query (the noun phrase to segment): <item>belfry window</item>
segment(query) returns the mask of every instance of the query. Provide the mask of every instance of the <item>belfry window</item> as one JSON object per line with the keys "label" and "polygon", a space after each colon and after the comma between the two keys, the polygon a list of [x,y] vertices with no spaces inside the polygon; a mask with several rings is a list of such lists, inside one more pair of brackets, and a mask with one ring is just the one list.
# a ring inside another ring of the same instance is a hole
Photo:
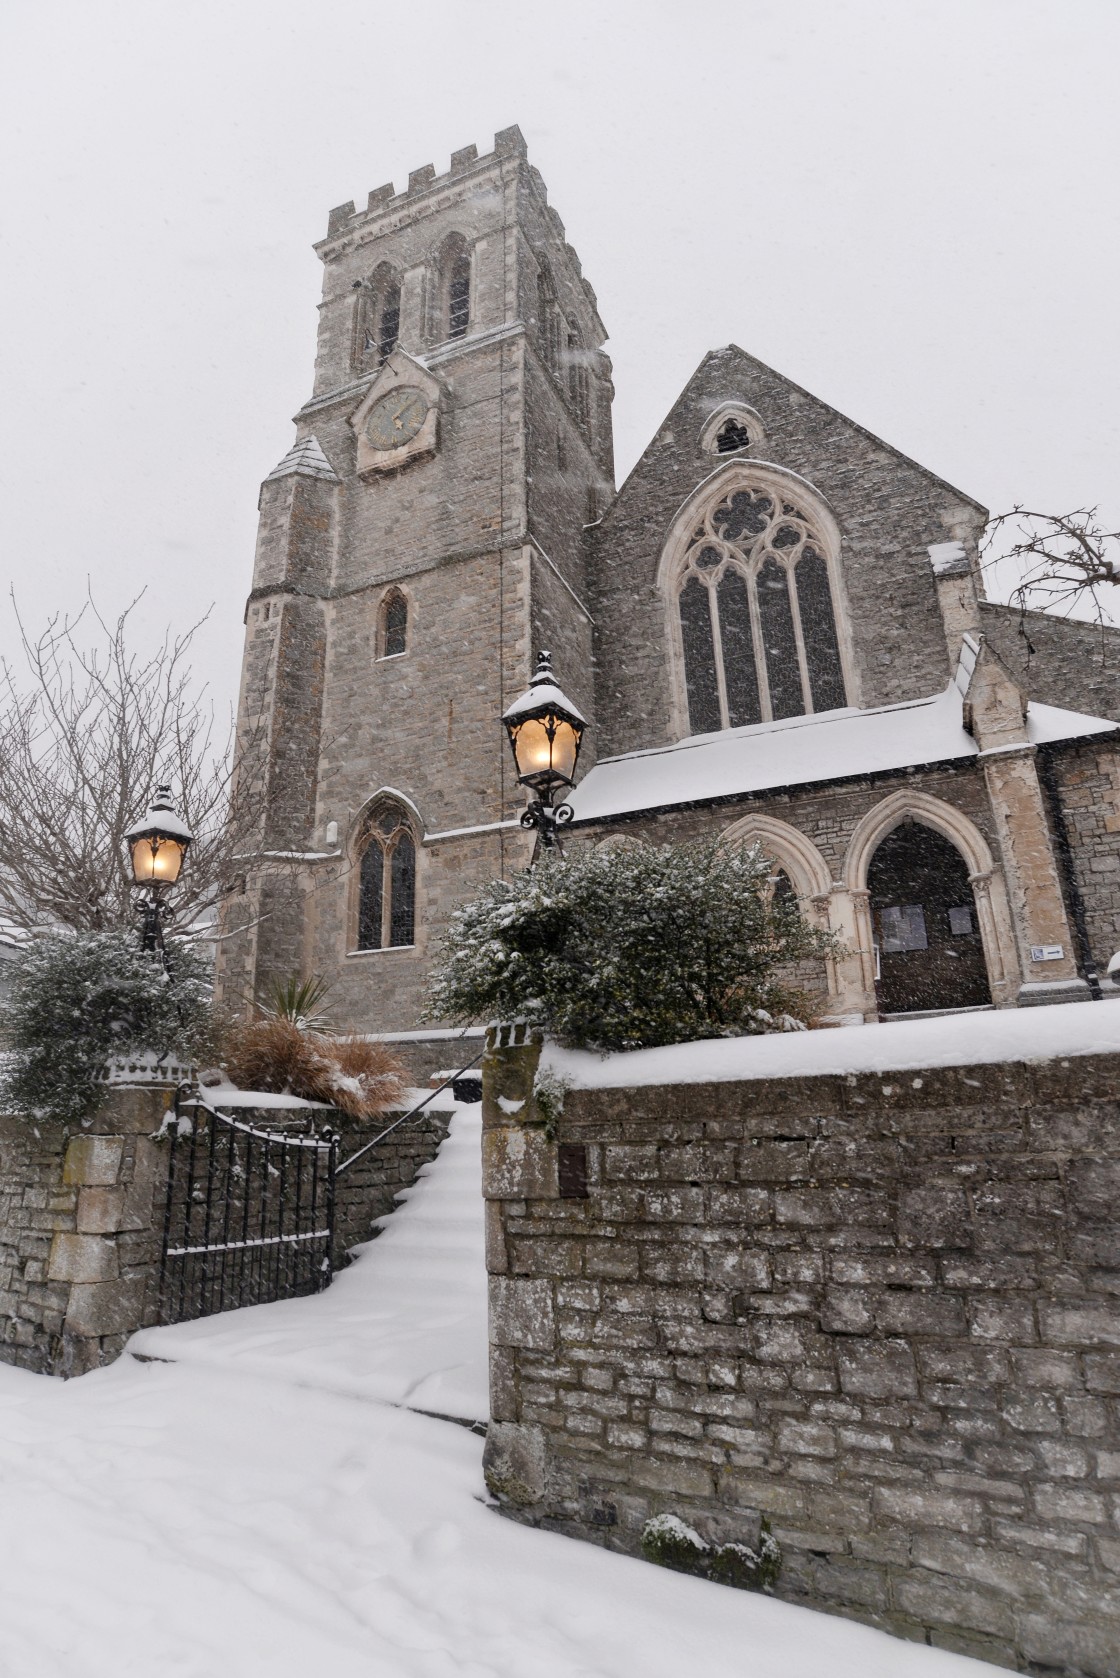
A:
{"label": "belfry window", "polygon": [[389,264],[383,262],[360,288],[354,351],[354,365],[361,371],[381,367],[398,344],[401,307],[401,286],[399,277]]}
{"label": "belfry window", "polygon": [[449,268],[448,279],[448,338],[458,338],[465,336],[468,329],[470,313],[470,255],[464,248],[454,254]]}
{"label": "belfry window", "polygon": [[845,706],[847,701],[828,566],[821,537],[804,509],[763,489],[742,488],[722,499],[693,531],[678,579],[678,603],[690,731],[697,734]]}
{"label": "belfry window", "polygon": [[368,950],[410,946],[414,943],[415,917],[416,849],[412,829],[403,809],[393,803],[378,806],[367,828],[360,860],[357,949]]}

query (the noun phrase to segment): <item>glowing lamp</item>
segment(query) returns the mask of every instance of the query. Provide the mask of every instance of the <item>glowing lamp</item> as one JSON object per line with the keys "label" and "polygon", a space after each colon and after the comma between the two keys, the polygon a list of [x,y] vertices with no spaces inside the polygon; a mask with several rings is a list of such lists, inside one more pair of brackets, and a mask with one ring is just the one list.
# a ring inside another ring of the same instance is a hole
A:
{"label": "glowing lamp", "polygon": [[549,652],[541,652],[537,669],[527,691],[506,710],[503,716],[514,757],[519,781],[533,789],[547,804],[555,790],[573,785],[585,720],[581,713],[556,684]]}
{"label": "glowing lamp", "polygon": [[171,798],[169,785],[157,786],[155,797],[141,821],[124,836],[131,853],[133,876],[137,885],[155,887],[173,885],[178,879],[186,852],[193,838],[191,831],[176,813]]}

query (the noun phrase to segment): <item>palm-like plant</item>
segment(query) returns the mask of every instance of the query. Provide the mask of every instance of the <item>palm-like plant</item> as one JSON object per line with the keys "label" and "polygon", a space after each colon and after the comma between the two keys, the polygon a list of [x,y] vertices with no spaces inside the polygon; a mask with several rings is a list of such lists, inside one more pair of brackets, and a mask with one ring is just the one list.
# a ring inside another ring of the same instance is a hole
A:
{"label": "palm-like plant", "polygon": [[266,1000],[260,1007],[261,1014],[267,1019],[287,1022],[301,1030],[328,1037],[334,1034],[329,1018],[329,983],[317,974],[301,980],[296,974],[284,979],[274,978],[268,988]]}

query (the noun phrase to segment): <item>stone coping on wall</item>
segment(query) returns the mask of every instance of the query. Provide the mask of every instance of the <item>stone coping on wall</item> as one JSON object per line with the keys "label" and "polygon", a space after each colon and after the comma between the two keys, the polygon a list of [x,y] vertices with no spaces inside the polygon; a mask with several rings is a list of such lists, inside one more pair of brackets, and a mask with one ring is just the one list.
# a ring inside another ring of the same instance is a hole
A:
{"label": "stone coping on wall", "polygon": [[938,1018],[891,1022],[889,1026],[853,1026],[718,1039],[603,1055],[545,1044],[542,1063],[575,1090],[731,1082],[834,1074],[887,1073],[912,1069],[1033,1061],[1120,1053],[1120,1008],[1108,1006],[1109,1000],[956,1014]]}

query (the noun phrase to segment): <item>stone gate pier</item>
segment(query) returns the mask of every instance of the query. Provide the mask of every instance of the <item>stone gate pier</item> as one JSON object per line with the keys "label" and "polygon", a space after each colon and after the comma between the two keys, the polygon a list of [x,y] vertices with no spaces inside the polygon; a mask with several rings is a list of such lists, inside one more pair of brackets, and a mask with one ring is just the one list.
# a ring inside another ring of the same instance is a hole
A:
{"label": "stone gate pier", "polygon": [[[656,1513],[679,1514],[710,1543],[755,1543],[765,1516],[785,1554],[777,1595],[1020,1670],[1117,1678],[1120,1653],[1120,1052],[1094,1052],[945,1065],[912,1064],[901,1070],[751,1076],[751,1058],[773,1054],[774,1038],[608,1057],[545,1054],[573,1082],[554,1131],[533,1086],[541,1048],[521,1027],[492,1035],[484,1073],[484,1192],[487,1200],[492,1422],[485,1456],[489,1486],[513,1518],[635,1553],[644,1523]],[[1120,1011],[1105,1003],[1032,1012],[1041,1043],[1048,1013],[1078,1015],[1079,1029],[1120,1037]],[[853,1041],[901,1046],[917,1025],[811,1034],[851,1056]],[[829,1044],[789,1049],[821,1060]],[[991,1014],[970,1030],[1004,1030]]]}

